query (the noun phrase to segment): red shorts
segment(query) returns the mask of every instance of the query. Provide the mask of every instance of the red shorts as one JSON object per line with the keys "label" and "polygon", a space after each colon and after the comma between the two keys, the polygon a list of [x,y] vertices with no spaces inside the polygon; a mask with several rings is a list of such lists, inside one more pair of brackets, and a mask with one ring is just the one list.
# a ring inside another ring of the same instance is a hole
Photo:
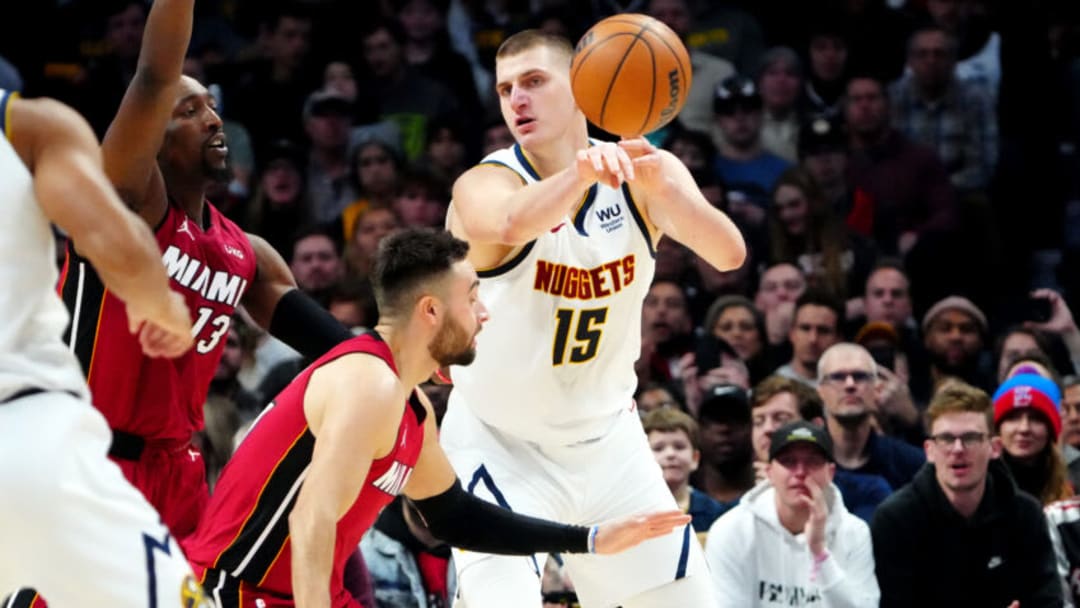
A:
{"label": "red shorts", "polygon": [[[295,608],[295,602],[292,596],[264,590],[247,582],[238,580],[219,570],[202,568],[192,563],[192,568],[200,579],[207,596],[215,601],[218,608]],[[336,608],[365,608],[346,590],[342,588],[332,592],[331,607]]]}
{"label": "red shorts", "polygon": [[209,494],[206,478],[205,464],[201,452],[189,442],[173,441],[148,441],[136,461],[114,456],[113,460],[120,468],[125,476],[144,496],[159,514],[165,524],[178,542],[194,533],[209,500]]}

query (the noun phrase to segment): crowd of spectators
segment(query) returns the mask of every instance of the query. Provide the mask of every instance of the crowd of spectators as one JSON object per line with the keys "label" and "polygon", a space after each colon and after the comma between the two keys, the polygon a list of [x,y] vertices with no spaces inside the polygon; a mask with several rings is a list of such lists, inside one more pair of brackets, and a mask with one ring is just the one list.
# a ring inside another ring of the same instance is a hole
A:
{"label": "crowd of spectators", "polygon": [[[951,565],[984,595],[950,598],[956,605],[1051,605],[1080,598],[1080,540],[1072,495],[1080,486],[1080,333],[1070,307],[1080,301],[1080,7],[1071,0],[304,0],[298,1],[200,0],[185,70],[212,89],[228,139],[231,173],[209,198],[243,229],[262,236],[287,259],[299,286],[349,327],[367,328],[377,316],[367,274],[380,239],[405,226],[443,226],[454,179],[486,154],[514,143],[498,112],[492,73],[495,49],[510,34],[531,26],[577,39],[596,20],[617,12],[646,12],[674,30],[688,46],[694,75],[686,106],[674,123],[646,136],[684,161],[708,199],[736,220],[749,246],[748,261],[736,271],[718,272],[672,240],[662,239],[642,320],[637,405],[667,482],[707,549],[733,605],[865,604],[949,603],[933,591],[931,564]],[[103,136],[135,71],[148,6],[142,0],[30,2],[23,17],[3,24],[36,33],[33,38],[0,31],[0,87],[56,97],[78,108]],[[296,354],[240,316],[234,325],[206,406],[205,448],[212,481],[259,410],[305,365]],[[379,606],[444,606],[454,588],[447,552],[403,502],[389,507],[362,546]],[[544,587],[550,606],[572,603],[572,584],[553,563]],[[447,386],[430,384],[432,401],[445,407]],[[871,555],[878,559],[876,578],[864,572]],[[1047,507],[1052,525],[1039,518],[1035,504]],[[1045,577],[1056,566],[1052,590]]]}

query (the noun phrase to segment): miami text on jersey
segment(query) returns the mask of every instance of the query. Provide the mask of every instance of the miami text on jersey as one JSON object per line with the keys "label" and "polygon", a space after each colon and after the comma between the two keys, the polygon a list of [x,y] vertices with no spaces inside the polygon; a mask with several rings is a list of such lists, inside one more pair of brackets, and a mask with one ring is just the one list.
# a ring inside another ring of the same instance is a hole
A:
{"label": "miami text on jersey", "polygon": [[412,472],[412,467],[395,460],[387,471],[377,479],[372,482],[374,486],[386,493],[393,496],[397,496],[406,484]]}
{"label": "miami text on jersey", "polygon": [[619,259],[591,268],[580,268],[543,260],[537,261],[534,283],[534,289],[546,293],[571,299],[585,300],[606,297],[621,290],[634,281],[635,256],[631,254]]}
{"label": "miami text on jersey", "polygon": [[162,256],[168,275],[180,285],[198,293],[207,300],[226,304],[233,307],[237,306],[247,286],[247,281],[240,276],[228,272],[211,269],[199,260],[192,258],[175,246],[170,245]]}

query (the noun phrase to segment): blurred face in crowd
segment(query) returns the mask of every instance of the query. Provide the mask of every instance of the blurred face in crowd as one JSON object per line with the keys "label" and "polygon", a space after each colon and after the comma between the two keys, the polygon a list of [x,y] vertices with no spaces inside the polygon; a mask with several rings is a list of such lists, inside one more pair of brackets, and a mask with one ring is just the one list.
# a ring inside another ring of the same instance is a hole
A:
{"label": "blurred face in crowd", "polygon": [[1040,412],[1031,408],[1022,408],[1012,410],[999,422],[998,429],[1003,449],[1011,456],[1023,462],[1033,462],[1049,443],[1051,434],[1049,423]]}
{"label": "blurred face in crowd", "polygon": [[145,10],[139,2],[131,2],[121,11],[107,18],[105,33],[105,42],[110,52],[115,56],[126,59],[133,59],[137,57],[141,46],[146,16]]}
{"label": "blurred face in crowd", "polygon": [[941,93],[953,77],[955,65],[955,51],[953,43],[944,32],[936,31],[928,31],[916,34],[911,41],[908,56],[908,63],[916,83],[924,92]]}
{"label": "blurred face in crowd", "polygon": [[465,153],[465,146],[449,128],[442,128],[437,131],[428,145],[427,153],[434,166],[442,170],[453,170],[463,164]]}
{"label": "blurred face in crowd", "polygon": [[358,94],[356,79],[352,69],[347,63],[339,61],[329,62],[324,73],[324,89],[335,92],[351,101],[355,101]]}
{"label": "blurred face in crowd", "polygon": [[310,45],[311,21],[305,18],[285,15],[280,17],[269,39],[269,47],[271,59],[277,64],[294,69],[300,66],[308,52]]}
{"label": "blurred face in crowd", "polygon": [[865,311],[868,322],[879,321],[888,322],[898,328],[902,326],[911,315],[911,304],[908,281],[905,275],[897,269],[891,268],[882,268],[875,271],[868,277],[865,295]]}
{"label": "blurred face in crowd", "polygon": [[658,386],[643,391],[636,397],[636,401],[639,412],[642,416],[654,410],[666,407],[677,408],[679,407],[677,400],[667,388]]}
{"label": "blurred face in crowd", "polygon": [[861,136],[872,137],[881,133],[888,126],[888,104],[880,83],[872,79],[866,78],[854,78],[848,83],[845,110],[846,123],[851,131]]}
{"label": "blurred face in crowd", "polygon": [[790,110],[796,102],[800,93],[802,82],[796,66],[786,60],[776,60],[765,68],[760,77],[759,84],[762,99],[765,109],[776,114],[783,114]]}
{"label": "blurred face in crowd", "polygon": [[275,206],[282,206],[294,203],[301,197],[302,179],[298,168],[291,161],[284,159],[278,159],[270,162],[264,170],[261,179],[262,189],[270,203]]}
{"label": "blurred face in crowd", "polygon": [[387,79],[398,73],[403,64],[402,48],[386,29],[381,28],[369,34],[363,39],[363,55],[366,63],[374,76],[381,79]]}
{"label": "blurred face in crowd", "polygon": [[959,28],[964,18],[969,11],[968,5],[970,4],[970,0],[927,0],[926,7],[934,23],[940,27],[952,32],[956,32]]}
{"label": "blurred face in crowd", "polygon": [[775,430],[787,424],[801,419],[798,408],[798,401],[796,396],[789,392],[782,392],[773,396],[752,410],[752,441],[756,460],[763,462],[768,462],[768,454],[771,444],[771,438]]}
{"label": "blurred face in crowd", "polygon": [[363,190],[370,195],[380,197],[388,196],[394,190],[397,180],[397,171],[392,154],[383,145],[376,143],[363,144],[356,156],[356,171]]}
{"label": "blurred face in crowd", "polygon": [[725,308],[720,314],[712,331],[714,335],[723,339],[731,346],[743,361],[749,361],[762,351],[764,338],[759,332],[754,312],[743,305],[732,305]]}
{"label": "blurred face in crowd", "polygon": [[819,382],[818,390],[828,416],[844,424],[859,424],[872,413],[875,403],[875,392],[876,370],[873,360],[868,352],[861,347],[836,348],[820,359],[818,372]]}
{"label": "blurred face in crowd", "polygon": [[[938,482],[948,496],[977,489],[985,483],[989,460],[1000,455],[1000,442],[991,438],[985,415],[978,412],[949,412],[936,417],[930,429],[930,436],[948,435],[953,441],[947,443],[929,438],[923,443],[927,460],[935,465],[935,474]],[[960,438],[967,435],[971,446],[965,445]]]}
{"label": "blurred face in crowd", "polygon": [[841,78],[845,70],[848,52],[846,43],[839,37],[819,35],[811,40],[809,49],[810,65],[813,74],[823,82],[833,82]]}
{"label": "blurred face in crowd", "polygon": [[225,346],[214,375],[214,381],[223,381],[235,379],[239,371],[243,361],[243,352],[239,335],[234,324],[228,331]]}
{"label": "blurred face in crowd", "polygon": [[1037,353],[1045,356],[1049,356],[1041,348],[1032,335],[1023,331],[1013,331],[1003,340],[1000,356],[998,363],[997,378],[999,382],[1004,381],[1014,362],[1027,355]]}
{"label": "blurred face in crowd", "polygon": [[648,434],[648,440],[655,459],[662,469],[664,479],[670,489],[674,490],[682,487],[689,482],[690,474],[697,470],[701,454],[695,448],[684,430],[664,431],[654,430]]}
{"label": "blurred face in crowd", "polygon": [[826,349],[839,341],[838,328],[839,319],[834,311],[827,307],[810,304],[801,307],[796,310],[789,336],[793,351],[793,359],[810,369],[815,369],[822,354]]}
{"label": "blurred face in crowd", "polygon": [[686,269],[689,257],[693,255],[690,250],[670,237],[662,237],[656,246],[655,269],[655,278],[660,279],[677,280],[682,277]]}
{"label": "blurred face in crowd", "polygon": [[811,480],[817,487],[823,490],[829,486],[835,473],[835,465],[829,461],[821,450],[804,442],[787,445],[769,464],[766,470],[766,475],[776,492],[776,502],[779,509],[789,512],[802,512],[809,508],[802,497],[812,496],[806,481]]}
{"label": "blurred face in crowd", "polygon": [[648,6],[648,14],[666,25],[680,37],[684,37],[690,31],[690,11],[685,0],[652,0]]}
{"label": "blurred face in crowd", "polygon": [[676,138],[671,143],[669,151],[681,161],[688,168],[692,170],[708,170],[706,153],[697,145],[691,140],[684,138]]}
{"label": "blurred face in crowd", "polygon": [[1065,388],[1062,403],[1062,429],[1061,442],[1076,447],[1080,447],[1080,384],[1074,384]]}
{"label": "blurred face in crowd", "polygon": [[513,134],[505,124],[499,124],[488,127],[484,132],[483,137],[483,154],[486,155],[498,150],[506,148],[514,144]]}
{"label": "blurred face in crowd", "polygon": [[753,450],[750,438],[751,425],[741,420],[736,419],[721,421],[704,418],[700,422],[700,447],[702,455],[706,462],[715,467],[723,469],[730,465],[738,463],[750,463],[753,458]]}
{"label": "blurred face in crowd", "polygon": [[342,278],[344,271],[344,266],[333,241],[325,235],[317,234],[300,239],[294,246],[293,255],[290,267],[296,279],[298,287],[305,291],[317,291],[326,289],[332,286]]}
{"label": "blurred face in crowd", "polygon": [[445,205],[426,185],[415,183],[409,183],[404,186],[394,201],[393,207],[404,226],[434,227],[440,225],[445,215]]}
{"label": "blurred face in crowd", "polygon": [[806,281],[802,273],[794,266],[790,264],[778,264],[771,267],[762,275],[758,292],[755,298],[755,304],[758,309],[766,313],[774,308],[778,304],[784,302],[794,302],[806,290]]}
{"label": "blurred face in crowd", "polygon": [[845,183],[848,158],[845,150],[826,150],[807,154],[801,163],[823,189],[829,190]]}
{"label": "blurred face in crowd", "polygon": [[689,316],[685,294],[677,284],[666,281],[658,281],[651,286],[644,301],[642,320],[644,333],[651,336],[656,343],[662,343],[676,336],[688,333],[691,329],[691,322]]}
{"label": "blurred face in crowd", "polygon": [[360,252],[370,259],[374,259],[379,244],[384,237],[395,232],[401,228],[401,223],[392,210],[384,208],[370,208],[358,218],[353,237],[355,243]]}
{"label": "blurred face in crowd", "polygon": [[351,116],[339,109],[324,108],[316,111],[306,118],[304,125],[305,131],[311,142],[312,148],[327,151],[333,151],[340,153],[347,148],[352,122]]}
{"label": "blurred face in crowd", "polygon": [[430,0],[410,0],[404,4],[398,15],[399,20],[408,38],[415,41],[424,41],[431,40],[443,27],[443,16],[435,5]]}
{"label": "blurred face in crowd", "polygon": [[803,192],[793,185],[785,184],[776,189],[773,202],[778,218],[786,233],[793,236],[800,236],[806,234],[810,212],[809,203]]}
{"label": "blurred face in crowd", "polygon": [[760,106],[750,103],[737,103],[732,104],[715,114],[717,123],[723,135],[726,142],[736,149],[749,149],[758,143],[762,126],[762,112]]}
{"label": "blurred face in crowd", "polygon": [[942,312],[931,322],[924,338],[924,344],[936,363],[949,368],[959,368],[973,361],[982,347],[982,341],[977,320],[961,310],[950,309]]}

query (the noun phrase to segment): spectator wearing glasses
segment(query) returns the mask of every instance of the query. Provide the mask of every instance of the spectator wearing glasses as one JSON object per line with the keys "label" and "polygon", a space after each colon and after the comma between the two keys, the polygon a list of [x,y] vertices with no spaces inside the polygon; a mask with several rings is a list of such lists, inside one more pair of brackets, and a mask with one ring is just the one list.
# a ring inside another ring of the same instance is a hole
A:
{"label": "spectator wearing glasses", "polygon": [[930,465],[922,469],[909,486],[897,492],[878,508],[871,527],[882,608],[898,606],[972,606],[1005,607],[1062,606],[1063,599],[1046,522],[1038,501],[1018,489],[998,457],[1002,448],[998,439],[991,436],[993,408],[985,392],[958,381],[941,388],[927,410],[931,436],[923,444]]}
{"label": "spectator wearing glasses", "polygon": [[796,421],[779,428],[772,436],[765,481],[745,495],[739,505],[716,521],[710,529],[706,545],[706,555],[720,602],[716,606],[731,607],[790,605],[814,602],[827,606],[877,606],[880,594],[874,572],[871,538],[866,523],[847,511],[837,488],[832,482],[836,470],[830,437],[819,427],[804,421]]}
{"label": "spectator wearing glasses", "polygon": [[841,470],[882,476],[895,492],[910,481],[925,461],[924,456],[915,448],[897,439],[878,433],[873,427],[873,414],[877,410],[876,397],[877,366],[871,355],[864,347],[851,343],[838,343],[829,348],[821,357],[818,367],[818,392],[822,399],[826,415],[826,427],[835,447],[834,453],[837,467]]}

